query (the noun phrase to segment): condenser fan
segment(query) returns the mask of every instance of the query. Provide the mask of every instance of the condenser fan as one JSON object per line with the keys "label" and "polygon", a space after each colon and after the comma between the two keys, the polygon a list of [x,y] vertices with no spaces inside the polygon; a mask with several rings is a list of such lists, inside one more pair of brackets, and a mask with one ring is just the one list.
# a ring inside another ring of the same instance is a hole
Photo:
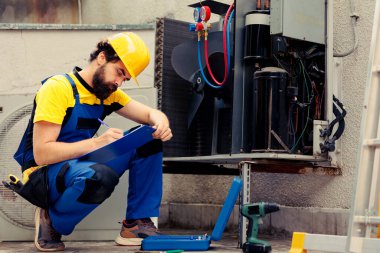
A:
{"label": "condenser fan", "polygon": [[[174,48],[172,52],[171,58],[171,62],[174,69],[179,76],[188,81],[192,83],[194,82],[194,77],[197,72],[199,72],[199,67],[197,53],[197,39],[193,39],[179,45]],[[210,32],[208,36],[209,50],[209,58],[218,53],[223,54],[223,35],[221,31],[216,32]],[[206,67],[205,61],[204,57],[203,44],[202,42],[201,51],[201,61],[204,70]],[[220,63],[223,65],[223,62]]]}
{"label": "condenser fan", "polygon": [[[17,148],[27,126],[33,106],[32,104],[22,107],[15,111],[3,120],[0,124],[0,162],[1,166],[0,173],[0,181],[7,179],[9,174],[13,174],[21,178],[21,170],[19,164],[13,159],[13,155]],[[0,184],[0,214],[8,221],[17,226],[25,228],[34,228],[34,211],[35,207],[17,194]]]}
{"label": "condenser fan", "polygon": [[[192,92],[189,105],[188,116],[188,127],[190,127],[191,123],[197,112],[205,96],[205,81],[200,73],[200,69],[198,61],[198,44],[197,38],[195,38],[177,46],[172,50],[171,61],[173,68],[178,75],[192,84]],[[220,80],[223,78],[224,71],[223,52],[223,34],[221,30],[216,32],[210,32],[208,36],[209,52],[210,65]],[[204,48],[202,43],[200,54],[202,66],[205,73],[207,72],[204,56]],[[212,94],[212,90],[206,94],[208,95]],[[209,76],[207,80],[212,80]]]}

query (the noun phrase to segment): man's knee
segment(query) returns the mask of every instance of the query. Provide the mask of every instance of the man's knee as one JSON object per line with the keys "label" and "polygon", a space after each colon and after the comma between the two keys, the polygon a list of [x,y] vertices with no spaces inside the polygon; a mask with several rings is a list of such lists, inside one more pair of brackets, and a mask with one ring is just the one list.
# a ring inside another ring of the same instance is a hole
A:
{"label": "man's knee", "polygon": [[78,198],[78,202],[89,204],[100,204],[111,195],[119,181],[119,176],[109,167],[105,165],[101,164],[95,164],[90,166],[95,172],[93,176],[85,180],[85,185],[84,189],[82,193]]}

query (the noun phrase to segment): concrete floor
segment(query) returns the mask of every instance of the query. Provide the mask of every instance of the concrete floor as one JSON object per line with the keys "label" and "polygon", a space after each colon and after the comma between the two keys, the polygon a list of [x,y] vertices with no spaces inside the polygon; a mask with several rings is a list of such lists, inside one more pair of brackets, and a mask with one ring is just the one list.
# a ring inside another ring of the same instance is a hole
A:
{"label": "concrete floor", "polygon": [[[68,253],[87,252],[105,252],[110,253],[133,252],[133,253],[142,252],[139,247],[118,246],[112,241],[88,241],[84,242],[70,241],[65,242],[66,248],[64,252]],[[220,241],[216,242],[212,242],[209,252],[218,253],[233,252],[242,252],[241,248],[237,248],[238,240],[237,234],[225,233]],[[0,242],[0,253],[34,252],[37,252],[34,246],[33,242]],[[290,248],[291,243],[291,239],[273,238],[266,237],[265,239],[271,243],[272,247],[272,253],[288,253]],[[166,234],[201,234],[197,231],[165,229],[160,230]]]}

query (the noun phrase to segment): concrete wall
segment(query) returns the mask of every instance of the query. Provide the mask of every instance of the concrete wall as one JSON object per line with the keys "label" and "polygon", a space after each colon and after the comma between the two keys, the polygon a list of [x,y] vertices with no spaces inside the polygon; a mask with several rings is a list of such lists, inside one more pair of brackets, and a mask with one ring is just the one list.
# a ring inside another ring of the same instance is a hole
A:
{"label": "concrete wall", "polygon": [[[354,177],[358,146],[361,115],[361,109],[366,81],[368,57],[375,1],[362,0],[355,10],[360,16],[357,27],[359,43],[359,48],[352,54],[344,58],[342,62],[342,69],[341,100],[345,105],[348,112],[346,119],[346,129],[342,139],[341,151],[342,155],[342,176],[335,176],[276,174],[252,173],[253,182],[251,196],[252,201],[274,201],[282,205],[300,207],[349,208],[351,203],[351,196]],[[49,31],[1,30],[0,35],[0,44],[2,51],[2,62],[0,66],[0,72],[2,76],[0,80],[0,94],[30,93],[36,91],[39,86],[38,81],[48,75],[70,70],[75,65],[84,66],[89,53],[93,48],[98,40],[114,32],[111,31]],[[192,10],[186,6],[197,1],[156,1],[144,0],[140,1],[104,0],[93,1],[87,0],[82,0],[82,17],[83,23],[117,23],[138,24],[153,23],[156,17],[166,16],[188,21],[192,21]],[[217,204],[222,203],[231,181],[232,176],[176,175],[165,175],[163,202]],[[349,50],[353,43],[352,29],[350,25],[350,14],[349,1],[334,0],[334,50],[341,52]],[[153,57],[154,53],[154,30],[138,31],[148,43]],[[152,87],[153,81],[153,61],[141,78],[143,85]]]}
{"label": "concrete wall", "polygon": [[[100,30],[0,30],[0,45],[3,50],[3,61],[0,67],[0,72],[2,75],[0,82],[0,94],[13,94],[34,93],[40,86],[40,81],[51,75],[64,73],[72,70],[74,66],[79,66],[83,68],[87,65],[90,53],[95,49],[97,42],[118,31]],[[153,61],[151,61],[146,70],[139,78],[141,86],[153,87],[152,79],[153,75]],[[147,44],[150,50],[150,54],[154,56],[154,35],[153,30],[145,30],[143,31],[136,31],[144,40]],[[126,88],[138,88],[131,82],[126,84]]]}
{"label": "concrete wall", "polygon": [[[187,6],[198,2],[193,0],[183,0],[179,1],[173,0],[160,1],[146,0],[135,1],[113,0],[99,0],[95,1],[91,0],[82,0],[82,13],[83,23],[98,23],[111,24],[115,23],[138,24],[142,24],[155,22],[156,17],[165,17],[172,18],[189,22],[193,22],[193,10]],[[231,0],[221,1],[219,2],[232,3]],[[218,16],[216,16],[210,20],[216,20]]]}

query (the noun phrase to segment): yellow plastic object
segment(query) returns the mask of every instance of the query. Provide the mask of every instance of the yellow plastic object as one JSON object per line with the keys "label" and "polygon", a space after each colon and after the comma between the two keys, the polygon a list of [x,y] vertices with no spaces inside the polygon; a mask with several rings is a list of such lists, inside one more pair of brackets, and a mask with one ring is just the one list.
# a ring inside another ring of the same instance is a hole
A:
{"label": "yellow plastic object", "polygon": [[[377,238],[380,238],[380,225],[378,225],[377,230]],[[378,200],[379,204],[378,211],[378,216],[380,216],[380,195],[379,197],[379,202]]]}
{"label": "yellow plastic object", "polygon": [[18,189],[22,187],[23,185],[19,178],[16,176],[12,174],[9,174],[8,177],[9,183],[8,185],[12,187],[14,189]]}
{"label": "yellow plastic object", "polygon": [[10,181],[11,182],[14,184],[18,184],[16,183],[20,182],[19,178],[16,176],[12,174],[10,174],[9,173],[8,178]]}
{"label": "yellow plastic object", "polygon": [[307,250],[304,249],[304,243],[306,234],[304,233],[297,232],[293,232],[293,234],[291,248],[289,251],[289,253],[307,253]]}
{"label": "yellow plastic object", "polygon": [[139,85],[136,78],[148,65],[150,60],[150,56],[149,51],[143,40],[136,34],[132,32],[122,32],[108,38],[109,43],[113,48],[135,82]]}
{"label": "yellow plastic object", "polygon": [[26,170],[22,173],[22,183],[25,184],[29,179],[29,175],[33,172],[42,167],[44,166],[35,166],[37,167],[32,167]]}

